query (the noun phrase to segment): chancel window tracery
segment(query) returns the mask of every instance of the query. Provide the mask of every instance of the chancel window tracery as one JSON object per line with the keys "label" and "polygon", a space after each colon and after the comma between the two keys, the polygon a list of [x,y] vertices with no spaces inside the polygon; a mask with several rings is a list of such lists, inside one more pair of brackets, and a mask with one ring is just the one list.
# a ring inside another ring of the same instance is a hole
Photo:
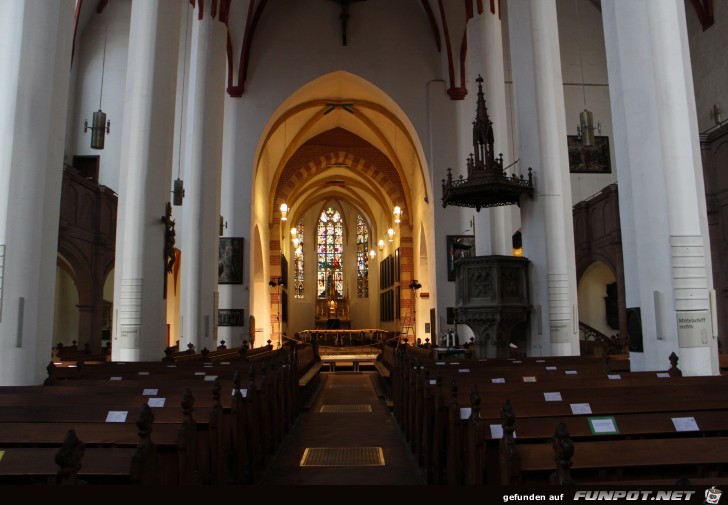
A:
{"label": "chancel window tracery", "polygon": [[293,283],[293,292],[294,298],[304,298],[304,255],[303,251],[304,229],[303,219],[300,219],[296,228],[296,237],[294,243]]}
{"label": "chancel window tracery", "polygon": [[357,218],[357,298],[368,298],[368,274],[369,228],[360,214]]}
{"label": "chancel window tracery", "polygon": [[324,300],[331,291],[332,298],[344,298],[342,260],[343,262],[343,226],[341,216],[339,212],[330,207],[322,212],[317,227],[317,297]]}

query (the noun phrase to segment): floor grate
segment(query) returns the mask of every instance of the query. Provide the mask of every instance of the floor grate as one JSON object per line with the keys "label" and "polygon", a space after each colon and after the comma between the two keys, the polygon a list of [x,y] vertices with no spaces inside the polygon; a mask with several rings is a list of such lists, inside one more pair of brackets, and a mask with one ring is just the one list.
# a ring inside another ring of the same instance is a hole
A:
{"label": "floor grate", "polygon": [[381,447],[337,447],[335,448],[306,448],[300,463],[300,467],[309,466],[385,466],[383,452]]}
{"label": "floor grate", "polygon": [[346,405],[331,404],[327,405],[322,405],[319,413],[371,413],[372,409],[370,404]]}

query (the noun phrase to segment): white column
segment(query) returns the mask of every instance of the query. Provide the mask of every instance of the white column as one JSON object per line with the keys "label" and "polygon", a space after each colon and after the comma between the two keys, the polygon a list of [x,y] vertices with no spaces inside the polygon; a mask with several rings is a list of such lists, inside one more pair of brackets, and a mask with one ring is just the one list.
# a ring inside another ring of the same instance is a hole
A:
{"label": "white column", "polygon": [[615,137],[615,150],[619,171],[619,185],[627,306],[641,308],[644,353],[632,353],[633,369],[662,370],[669,366],[668,356],[674,351],[680,358],[678,365],[686,375],[718,374],[716,329],[712,329],[709,297],[712,281],[705,203],[688,45],[684,5],[677,0],[641,1],[606,3],[603,13]]}
{"label": "white column", "polygon": [[[493,123],[495,156],[504,154],[504,165],[506,166],[516,160],[509,160],[508,156],[511,151],[509,146],[507,112],[507,104],[503,48],[502,23],[497,13],[493,14],[489,9],[485,9],[480,17],[482,30],[482,37],[481,42],[483,47],[485,99],[490,118]],[[512,213],[512,206],[491,208],[488,213],[490,222],[491,254],[512,256],[512,236],[513,232]]]}
{"label": "white column", "polygon": [[118,206],[114,295],[116,312],[112,351],[113,360],[132,361],[161,359],[166,343],[166,306],[163,296],[164,285],[166,281],[165,260],[165,226],[162,219],[171,196],[169,190],[172,171],[175,101],[175,90],[177,74],[177,57],[179,48],[180,2],[148,1],[132,3],[124,109],[125,115],[122,129],[121,170]]}
{"label": "white column", "polygon": [[551,0],[514,0],[508,3],[508,14],[512,61],[518,120],[519,152],[523,170],[532,167],[534,172],[535,196],[533,200],[524,199],[522,203],[522,226],[524,253],[532,262],[530,273],[532,301],[534,308],[531,319],[531,339],[529,345],[529,354],[571,355],[579,353],[576,278],[571,192],[568,164],[564,102],[555,1]]}
{"label": "white column", "polygon": [[41,384],[46,376],[45,367],[50,361],[52,341],[60,200],[73,28],[74,2],[70,0],[51,2],[43,0],[29,0],[24,2],[6,2],[0,20],[0,66],[4,75],[0,81],[0,187],[0,386]]}
{"label": "white column", "polygon": [[184,218],[180,283],[182,330],[179,347],[185,348],[188,343],[193,343],[198,351],[205,347],[211,350],[216,348],[214,330],[216,313],[215,300],[217,295],[220,192],[226,66],[226,34],[224,24],[211,16],[212,2],[200,2],[195,9],[204,8],[202,19],[195,13],[192,31],[188,94],[185,107],[187,130],[184,159],[185,197],[183,206]]}

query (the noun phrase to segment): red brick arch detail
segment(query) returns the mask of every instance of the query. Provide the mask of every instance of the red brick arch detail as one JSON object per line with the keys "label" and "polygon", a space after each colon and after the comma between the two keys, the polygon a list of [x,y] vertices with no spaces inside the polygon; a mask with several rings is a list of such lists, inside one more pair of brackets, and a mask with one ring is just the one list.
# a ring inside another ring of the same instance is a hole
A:
{"label": "red brick arch detail", "polygon": [[311,161],[292,171],[284,170],[276,192],[276,201],[288,201],[295,188],[308,178],[313,176],[325,169],[327,165],[333,161],[340,162],[346,161],[352,166],[352,170],[356,170],[368,177],[380,185],[385,193],[390,196],[393,202],[397,202],[405,211],[405,198],[402,183],[399,179],[393,180],[391,176],[385,172],[377,165],[368,162],[364,159],[353,157],[344,152],[332,153],[322,156],[316,161]]}

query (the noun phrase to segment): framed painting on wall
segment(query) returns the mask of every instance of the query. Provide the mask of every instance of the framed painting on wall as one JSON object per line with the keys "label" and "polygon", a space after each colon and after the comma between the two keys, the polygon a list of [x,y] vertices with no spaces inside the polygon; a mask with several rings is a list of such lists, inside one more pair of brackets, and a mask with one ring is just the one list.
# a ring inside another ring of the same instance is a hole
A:
{"label": "framed painting on wall", "polygon": [[218,309],[218,326],[244,326],[244,309]]}
{"label": "framed painting on wall", "polygon": [[243,237],[221,237],[219,240],[219,259],[218,284],[243,284]]}
{"label": "framed painting on wall", "polygon": [[571,173],[598,173],[607,174],[611,173],[609,138],[608,136],[594,136],[594,146],[586,147],[582,146],[581,141],[579,136],[567,135],[568,143],[569,167]]}

